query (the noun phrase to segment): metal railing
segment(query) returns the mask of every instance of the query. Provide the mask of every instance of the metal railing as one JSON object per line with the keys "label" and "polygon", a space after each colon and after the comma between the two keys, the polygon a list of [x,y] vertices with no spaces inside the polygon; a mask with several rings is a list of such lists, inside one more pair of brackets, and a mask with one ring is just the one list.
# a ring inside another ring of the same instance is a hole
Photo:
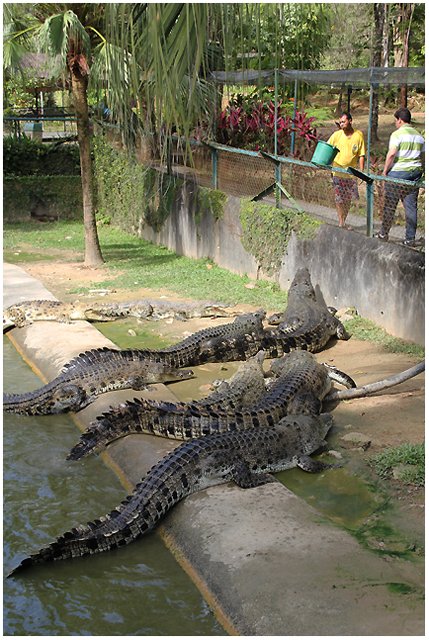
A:
{"label": "metal railing", "polygon": [[[174,138],[172,145],[172,158],[168,165],[172,173],[192,175],[194,180],[203,186],[210,186],[232,195],[249,197],[253,200],[260,200],[272,194],[275,198],[276,206],[282,207],[282,195],[287,199],[288,205],[299,211],[323,216],[328,208],[331,213],[335,206],[335,197],[332,182],[332,167],[319,165],[294,158],[230,147],[214,142],[204,142],[192,141],[193,153],[193,163],[183,163],[180,139]],[[392,189],[384,189],[386,183],[394,184],[399,194],[399,199],[411,190],[424,189],[424,180],[413,182],[395,179],[372,173],[362,174],[360,179],[351,175],[350,171],[335,167],[335,174],[344,174],[356,183],[358,199],[351,202],[350,213],[355,213],[366,218],[366,234],[371,238],[374,234],[374,218],[381,219],[383,210],[390,205],[386,199],[391,197]],[[400,221],[406,219],[400,202],[396,214]],[[419,208],[424,208],[424,196],[421,192]]]}

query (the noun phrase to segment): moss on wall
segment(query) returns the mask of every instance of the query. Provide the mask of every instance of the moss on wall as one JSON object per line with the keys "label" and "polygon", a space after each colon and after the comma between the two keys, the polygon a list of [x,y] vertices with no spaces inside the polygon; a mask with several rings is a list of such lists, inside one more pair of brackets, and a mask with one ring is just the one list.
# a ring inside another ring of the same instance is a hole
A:
{"label": "moss on wall", "polygon": [[286,250],[292,231],[296,232],[300,238],[312,238],[321,223],[308,215],[291,209],[279,209],[275,207],[246,199],[241,199],[240,212],[240,220],[244,234],[241,239],[244,249],[253,255],[263,270],[268,275],[273,275],[279,271],[282,258]]}
{"label": "moss on wall", "polygon": [[110,220],[123,229],[136,232],[140,228],[142,220],[146,222],[156,231],[160,230],[165,221],[172,211],[173,205],[182,186],[181,180],[138,163],[134,157],[121,150],[113,149],[102,136],[94,139],[95,179],[97,194],[97,216],[105,221]]}
{"label": "moss on wall", "polygon": [[197,223],[200,221],[203,214],[207,213],[212,215],[215,221],[222,219],[225,204],[227,200],[227,196],[224,192],[214,189],[198,186],[196,193],[196,197],[195,218]]}

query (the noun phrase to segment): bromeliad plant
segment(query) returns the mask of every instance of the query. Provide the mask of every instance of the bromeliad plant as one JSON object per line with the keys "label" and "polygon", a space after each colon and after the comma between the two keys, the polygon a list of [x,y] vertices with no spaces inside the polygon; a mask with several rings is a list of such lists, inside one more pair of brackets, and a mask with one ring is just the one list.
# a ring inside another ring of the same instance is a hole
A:
{"label": "bromeliad plant", "polygon": [[[247,96],[240,94],[233,94],[227,105],[220,114],[217,125],[217,141],[230,146],[259,151],[274,152],[274,133],[276,124],[275,111],[275,105],[273,99],[261,100],[254,93]],[[294,157],[305,159],[310,158],[318,139],[317,130],[313,127],[314,117],[308,117],[305,112],[297,111],[294,118],[292,111],[293,106],[290,102],[281,100],[278,105],[277,116],[278,155],[289,155],[291,144],[291,133],[295,131],[295,144]]]}

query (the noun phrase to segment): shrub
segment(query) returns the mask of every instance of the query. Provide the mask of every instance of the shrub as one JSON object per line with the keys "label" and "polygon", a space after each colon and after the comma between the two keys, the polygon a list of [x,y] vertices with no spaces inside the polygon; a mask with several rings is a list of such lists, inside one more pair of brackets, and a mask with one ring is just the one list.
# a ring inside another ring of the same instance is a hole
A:
{"label": "shrub", "polygon": [[[262,150],[273,153],[274,149],[275,111],[275,105],[273,99],[260,100],[255,92],[247,96],[240,94],[233,94],[226,107],[221,112],[217,124],[217,141],[221,143],[244,149],[249,149],[257,151]],[[303,159],[310,158],[318,138],[317,132],[313,125],[315,117],[308,117],[306,112],[297,111],[294,118],[291,104],[280,100],[278,104],[277,120],[278,155],[289,155],[291,144],[292,131],[295,131],[295,147],[294,156]]]}
{"label": "shrub", "polygon": [[80,175],[80,162],[78,145],[74,143],[56,143],[48,144],[25,137],[19,138],[9,136],[4,138],[3,145],[3,164],[5,176],[68,175]]}

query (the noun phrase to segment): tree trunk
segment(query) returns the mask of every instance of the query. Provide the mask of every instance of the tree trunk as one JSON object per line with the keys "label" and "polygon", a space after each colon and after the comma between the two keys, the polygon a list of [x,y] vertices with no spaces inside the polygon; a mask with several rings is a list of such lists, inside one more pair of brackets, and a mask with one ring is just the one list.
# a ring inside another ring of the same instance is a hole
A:
{"label": "tree trunk", "polygon": [[383,19],[382,49],[381,62],[381,67],[389,67],[389,62],[392,43],[391,33],[390,26],[390,16],[389,18],[390,5],[385,3],[382,5],[384,14]]}
{"label": "tree trunk", "polygon": [[[408,67],[409,55],[409,41],[412,19],[415,7],[415,3],[399,3],[399,11],[393,24],[393,37],[394,59],[394,63],[396,67]],[[402,84],[399,89],[398,101],[400,107],[407,107],[407,84]]]}
{"label": "tree trunk", "polygon": [[77,121],[78,144],[79,144],[83,201],[85,252],[84,262],[85,266],[94,267],[101,265],[104,261],[101,251],[97,231],[95,213],[93,203],[93,194],[92,163],[90,143],[89,117],[87,99],[87,89],[88,81],[87,76],[84,76],[75,69],[71,72],[72,88],[72,93]]}
{"label": "tree trunk", "polygon": [[[382,60],[383,32],[385,12],[384,5],[383,3],[376,3],[373,5],[374,25],[374,38],[371,59],[371,67],[380,67]],[[371,141],[379,141],[378,132],[379,100],[378,86],[374,87],[373,94],[371,120]]]}

